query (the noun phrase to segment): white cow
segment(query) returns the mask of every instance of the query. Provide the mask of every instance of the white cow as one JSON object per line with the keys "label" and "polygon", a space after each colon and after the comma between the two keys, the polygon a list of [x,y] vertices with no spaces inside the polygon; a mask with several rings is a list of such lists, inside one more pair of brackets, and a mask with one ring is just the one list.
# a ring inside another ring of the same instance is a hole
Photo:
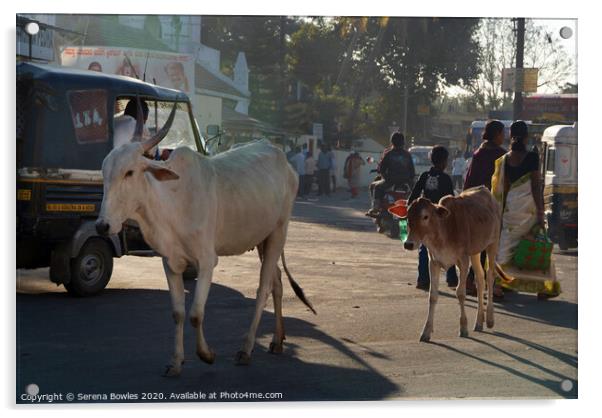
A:
{"label": "white cow", "polygon": [[188,264],[194,265],[199,273],[189,320],[197,330],[197,354],[204,362],[213,363],[215,355],[206,342],[203,333],[204,309],[212,279],[212,274],[220,256],[237,255],[257,247],[261,263],[260,280],[256,301],[256,310],[243,346],[236,356],[237,364],[248,364],[254,346],[256,331],[269,294],[273,296],[276,324],[270,352],[280,353],[285,336],[282,315],[282,285],[278,259],[282,257],[283,266],[296,295],[315,313],[314,309],[286,268],[283,250],[285,243],[288,225],[298,186],[298,177],[288,163],[283,152],[266,141],[255,142],[209,158],[187,148],[176,148],[167,161],[152,161],[143,154],[159,143],[169,130],[175,113],[175,106],[166,124],[153,138],[140,143],[129,143],[113,150],[103,161],[104,196],[96,228],[102,234],[118,234],[127,218],[135,220],[139,225],[145,240],[162,258],[171,296],[176,327],[174,356],[165,374],[173,376],[179,375],[184,358],[183,337],[183,326],[185,315],[185,294],[182,275]]}

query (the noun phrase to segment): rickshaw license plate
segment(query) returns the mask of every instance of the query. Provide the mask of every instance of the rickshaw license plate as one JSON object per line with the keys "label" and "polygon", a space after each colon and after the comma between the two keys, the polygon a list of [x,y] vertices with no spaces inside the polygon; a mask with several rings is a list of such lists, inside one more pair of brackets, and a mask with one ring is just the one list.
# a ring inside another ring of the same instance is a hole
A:
{"label": "rickshaw license plate", "polygon": [[31,200],[32,192],[30,189],[18,189],[17,192],[17,200],[24,201],[29,201]]}
{"label": "rickshaw license plate", "polygon": [[48,203],[50,204],[46,204],[46,211],[51,212],[95,212],[95,204],[54,204]]}

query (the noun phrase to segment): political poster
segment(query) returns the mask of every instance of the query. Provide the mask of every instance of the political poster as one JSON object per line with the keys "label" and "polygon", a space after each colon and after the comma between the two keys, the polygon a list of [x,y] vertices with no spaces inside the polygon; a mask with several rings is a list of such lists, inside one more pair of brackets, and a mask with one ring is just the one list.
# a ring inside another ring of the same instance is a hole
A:
{"label": "political poster", "polygon": [[191,98],[194,94],[195,83],[194,76],[194,58],[191,54],[174,53],[130,48],[95,46],[68,46],[61,49],[61,65],[81,69],[125,76],[135,78],[164,87],[171,88],[183,91]]}

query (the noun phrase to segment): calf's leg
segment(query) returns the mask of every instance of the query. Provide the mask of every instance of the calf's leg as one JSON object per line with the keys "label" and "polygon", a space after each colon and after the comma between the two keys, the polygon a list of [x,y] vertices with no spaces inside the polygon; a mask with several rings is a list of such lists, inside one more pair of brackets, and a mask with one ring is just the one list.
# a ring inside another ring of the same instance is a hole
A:
{"label": "calf's leg", "polygon": [[493,293],[495,282],[495,260],[497,253],[497,249],[498,245],[496,241],[496,243],[490,245],[487,249],[488,268],[487,275],[487,289],[488,293],[487,304],[487,312],[486,319],[488,328],[494,328],[494,312],[493,297]]}
{"label": "calf's leg", "polygon": [[458,261],[458,265],[460,272],[459,282],[456,291],[456,295],[458,299],[460,307],[460,337],[467,337],[468,335],[467,319],[465,310],[466,288],[467,277],[469,268],[469,262],[467,258]]}
{"label": "calf's leg", "polygon": [[427,319],[419,341],[426,342],[430,341],[433,330],[434,313],[438,297],[438,293],[439,279],[442,267],[439,263],[431,259],[429,262],[430,276],[429,306]]}
{"label": "calf's leg", "polygon": [[183,281],[182,274],[173,272],[169,266],[166,258],[163,258],[163,265],[167,280],[172,302],[173,316],[175,324],[175,332],[174,353],[170,362],[165,371],[165,376],[177,376],[181,373],[182,365],[184,361],[184,347],[183,343],[185,310],[185,291]]}
{"label": "calf's leg", "polygon": [[471,262],[473,270],[475,274],[475,280],[477,291],[478,306],[477,310],[477,314],[474,327],[475,331],[483,331],[484,313],[484,272],[481,264],[480,257],[480,253],[471,256]]}

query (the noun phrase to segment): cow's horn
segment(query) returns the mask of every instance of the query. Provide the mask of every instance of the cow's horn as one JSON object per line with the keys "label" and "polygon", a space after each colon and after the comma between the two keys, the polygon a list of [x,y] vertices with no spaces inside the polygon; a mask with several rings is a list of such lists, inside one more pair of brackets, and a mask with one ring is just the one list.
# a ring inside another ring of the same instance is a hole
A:
{"label": "cow's horn", "polygon": [[147,140],[142,143],[143,152],[147,152],[157,145],[168,133],[174,120],[177,107],[177,102],[174,102],[174,105],[170,114],[165,124],[162,129],[158,132],[151,138]]}
{"label": "cow's horn", "polygon": [[136,125],[133,138],[133,141],[141,141],[143,135],[144,117],[140,98],[138,94],[136,96],[137,109],[136,114]]}

